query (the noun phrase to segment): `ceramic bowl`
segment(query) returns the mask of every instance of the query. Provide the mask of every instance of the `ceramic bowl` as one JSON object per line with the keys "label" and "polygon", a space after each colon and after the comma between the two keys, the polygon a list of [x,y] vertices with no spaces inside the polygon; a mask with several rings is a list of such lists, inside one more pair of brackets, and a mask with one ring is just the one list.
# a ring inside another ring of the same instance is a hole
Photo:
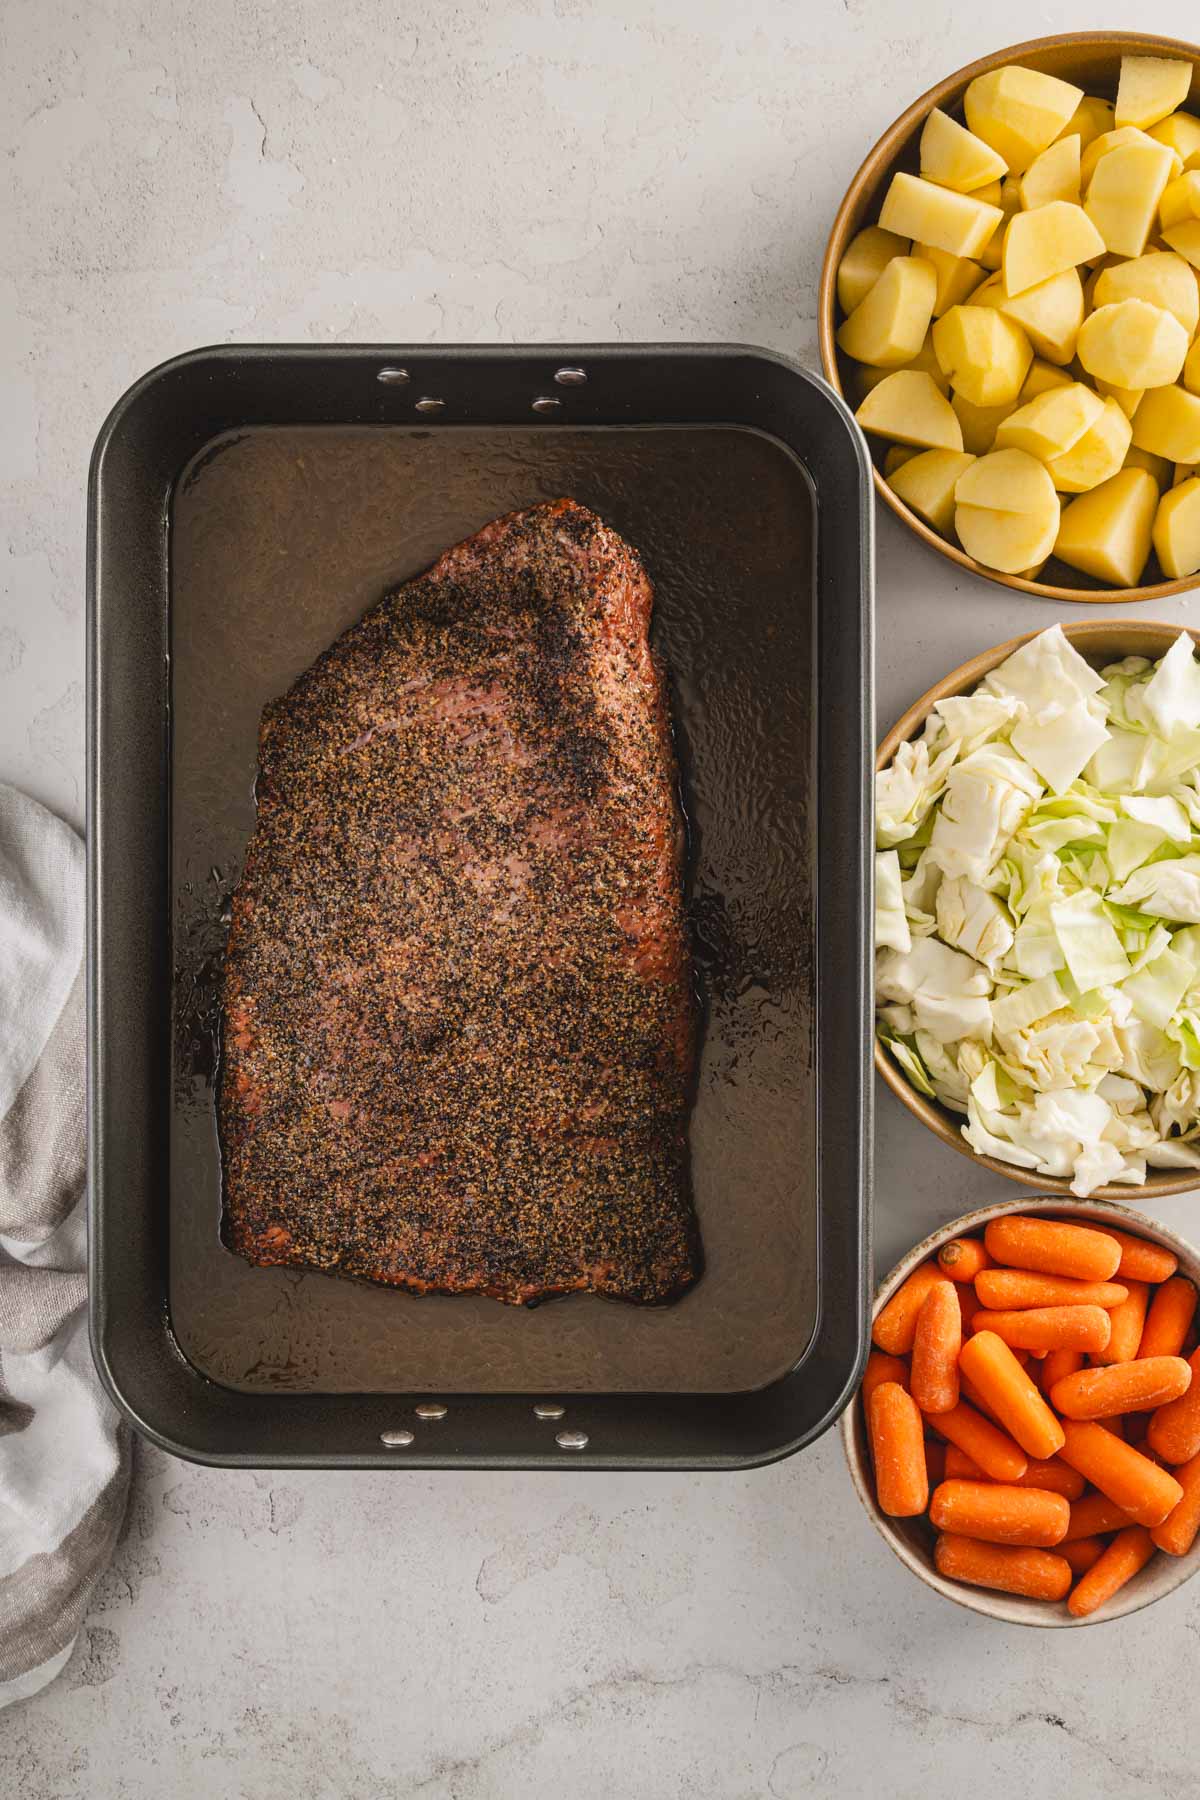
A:
{"label": "ceramic bowl", "polygon": [[[854,1487],[875,1528],[908,1569],[929,1587],[967,1610],[1005,1622],[1049,1628],[1077,1627],[1105,1623],[1140,1610],[1175,1590],[1200,1568],[1200,1537],[1183,1558],[1159,1552],[1107,1605],[1086,1618],[1074,1618],[1063,1603],[1053,1604],[962,1584],[942,1577],[933,1563],[934,1532],[927,1519],[893,1519],[882,1513],[876,1502],[862,1401],[857,1395],[841,1417],[842,1443]],[[1045,1214],[1079,1223],[1103,1223],[1147,1239],[1172,1251],[1179,1260],[1179,1272],[1200,1286],[1200,1252],[1166,1228],[1133,1209],[1098,1201],[1064,1200],[1057,1196],[988,1206],[969,1213],[937,1230],[902,1258],[879,1285],[873,1308],[873,1319],[912,1271],[954,1237],[980,1233],[990,1220],[1011,1214]]]}
{"label": "ceramic bowl", "polygon": [[[855,404],[857,397],[849,377],[854,365],[837,350],[836,332],[842,318],[836,295],[836,272],[849,242],[862,227],[875,221],[893,173],[900,168],[916,173],[919,138],[927,116],[935,107],[955,113],[970,82],[980,75],[1013,62],[1068,80],[1093,95],[1115,97],[1122,54],[1178,57],[1194,63],[1189,109],[1200,114],[1200,46],[1163,37],[1133,33],[1086,33],[1046,37],[1007,47],[956,71],[920,97],[883,134],[859,168],[838,211],[825,254],[818,299],[819,344],[824,372],[831,385]],[[957,545],[933,530],[894,493],[876,466],[875,482],[878,495],[897,517],[934,550],[954,564],[1015,590],[1060,601],[1087,604],[1128,603],[1172,595],[1196,586],[1198,577],[1165,580],[1153,556],[1139,587],[1110,589],[1051,558],[1037,579],[997,572],[973,560]],[[885,440],[870,438],[871,455],[880,465],[887,446]]]}

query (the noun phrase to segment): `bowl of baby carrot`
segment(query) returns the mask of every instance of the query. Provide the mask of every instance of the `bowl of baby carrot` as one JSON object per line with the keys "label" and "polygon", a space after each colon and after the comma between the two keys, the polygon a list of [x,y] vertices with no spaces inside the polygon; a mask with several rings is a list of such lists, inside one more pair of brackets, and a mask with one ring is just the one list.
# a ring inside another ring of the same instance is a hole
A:
{"label": "bowl of baby carrot", "polygon": [[877,1528],[901,1560],[930,1587],[971,1610],[1009,1622],[1062,1628],[1114,1620],[1162,1598],[1200,1568],[1200,1356],[1197,1309],[1200,1252],[1131,1207],[1054,1197],[984,1207],[949,1224],[915,1247],[880,1284],[874,1307],[872,1345],[859,1393],[842,1419],[843,1442],[855,1489]]}

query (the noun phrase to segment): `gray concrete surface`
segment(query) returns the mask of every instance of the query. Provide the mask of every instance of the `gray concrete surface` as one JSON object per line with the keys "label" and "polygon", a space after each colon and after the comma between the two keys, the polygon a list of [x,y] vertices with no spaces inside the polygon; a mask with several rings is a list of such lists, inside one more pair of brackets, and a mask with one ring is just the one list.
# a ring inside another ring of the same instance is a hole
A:
{"label": "gray concrete surface", "polygon": [[[935,78],[1002,41],[1109,23],[1198,35],[1186,0],[1163,0],[1147,15],[1113,3],[980,7],[881,0],[502,0],[206,4],[8,0],[0,26],[0,771],[78,822],[82,809],[84,479],[91,440],[108,406],[136,374],[172,353],[211,340],[743,339],[815,359],[814,296],[824,237],[844,184],[878,131]],[[971,1795],[977,1800],[1178,1800],[1200,1793],[1195,1682],[1200,1591],[1184,1590],[1152,1612],[1091,1633],[1049,1634],[986,1625],[917,1588],[860,1516],[832,1435],[801,1459],[746,1477],[259,1475],[202,1470],[141,1453],[128,1531],[64,1679],[0,1719],[0,1794],[7,1800],[345,1800],[359,1796],[780,1800]],[[967,654],[1059,614],[952,571],[880,519],[879,696],[881,722]],[[933,1224],[1010,1188],[942,1151],[880,1094],[877,1250],[882,1267]],[[1195,1196],[1162,1211],[1195,1237]],[[1150,609],[1195,622],[1194,599]]]}

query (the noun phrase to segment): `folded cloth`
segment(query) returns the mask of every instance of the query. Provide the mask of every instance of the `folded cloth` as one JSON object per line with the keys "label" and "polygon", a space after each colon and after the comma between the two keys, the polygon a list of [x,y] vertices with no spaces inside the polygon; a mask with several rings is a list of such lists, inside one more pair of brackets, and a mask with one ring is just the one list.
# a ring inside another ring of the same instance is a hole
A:
{"label": "folded cloth", "polygon": [[87,1329],[84,1158],[83,856],[77,835],[35,802],[0,783],[0,1707],[36,1692],[59,1672],[70,1656],[97,1579],[109,1562],[125,1509],[129,1471],[128,1435],[103,1391],[92,1362]]}

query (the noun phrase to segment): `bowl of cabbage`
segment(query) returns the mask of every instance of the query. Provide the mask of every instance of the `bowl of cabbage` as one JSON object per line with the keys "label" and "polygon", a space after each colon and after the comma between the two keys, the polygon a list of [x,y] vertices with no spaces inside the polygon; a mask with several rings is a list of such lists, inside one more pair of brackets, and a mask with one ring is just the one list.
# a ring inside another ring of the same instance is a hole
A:
{"label": "bowl of cabbage", "polygon": [[876,766],[876,1067],[894,1094],[945,1143],[996,1172],[1044,1192],[1126,1201],[1200,1187],[1200,670],[1194,633],[1164,623],[1088,621],[1019,637],[983,653],[946,676],[909,708],[880,744]]}

